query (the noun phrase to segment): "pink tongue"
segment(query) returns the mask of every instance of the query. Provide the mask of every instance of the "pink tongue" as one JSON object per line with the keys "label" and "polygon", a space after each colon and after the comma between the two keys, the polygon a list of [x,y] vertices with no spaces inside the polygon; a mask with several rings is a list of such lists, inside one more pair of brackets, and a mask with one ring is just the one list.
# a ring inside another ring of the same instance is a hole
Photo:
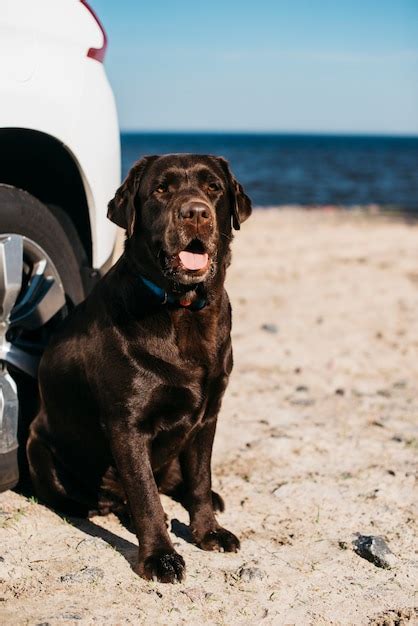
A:
{"label": "pink tongue", "polygon": [[192,270],[199,270],[203,268],[207,265],[208,261],[208,253],[195,253],[187,251],[183,251],[179,253],[179,257],[183,266],[187,269]]}

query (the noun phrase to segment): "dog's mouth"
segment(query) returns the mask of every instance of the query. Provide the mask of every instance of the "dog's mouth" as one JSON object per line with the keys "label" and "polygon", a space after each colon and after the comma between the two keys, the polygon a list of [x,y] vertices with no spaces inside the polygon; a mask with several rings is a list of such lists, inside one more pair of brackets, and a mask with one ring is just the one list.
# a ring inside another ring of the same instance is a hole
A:
{"label": "dog's mouth", "polygon": [[209,263],[209,256],[203,243],[199,239],[195,238],[188,244],[186,248],[178,253],[179,263],[182,269],[194,272],[201,272],[207,270]]}
{"label": "dog's mouth", "polygon": [[213,253],[211,243],[206,244],[198,238],[193,238],[184,248],[174,254],[160,248],[159,258],[163,271],[167,278],[171,278],[180,283],[188,285],[204,281],[211,274],[215,271],[216,265],[212,257]]}

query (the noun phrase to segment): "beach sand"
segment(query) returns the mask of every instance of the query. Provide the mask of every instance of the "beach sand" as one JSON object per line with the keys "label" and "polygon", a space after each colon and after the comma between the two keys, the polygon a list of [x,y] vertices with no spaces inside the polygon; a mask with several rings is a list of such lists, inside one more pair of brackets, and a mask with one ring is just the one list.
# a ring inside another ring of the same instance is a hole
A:
{"label": "beach sand", "polygon": [[[162,502],[169,517],[173,542],[187,562],[187,579],[183,584],[172,586],[141,580],[130,569],[136,558],[136,539],[113,516],[90,521],[66,520],[37,503],[11,492],[0,494],[0,624],[320,624],[418,624],[417,462],[418,448],[418,226],[401,220],[355,213],[274,209],[256,212],[235,237],[227,285],[233,307],[233,337],[235,366],[220,415],[213,465],[214,488],[226,499],[226,511],[220,515],[221,523],[241,537],[242,549],[238,554],[204,553],[188,542],[187,516],[181,507],[164,497]],[[397,558],[392,569],[381,569],[352,551],[353,534],[382,535]]]}

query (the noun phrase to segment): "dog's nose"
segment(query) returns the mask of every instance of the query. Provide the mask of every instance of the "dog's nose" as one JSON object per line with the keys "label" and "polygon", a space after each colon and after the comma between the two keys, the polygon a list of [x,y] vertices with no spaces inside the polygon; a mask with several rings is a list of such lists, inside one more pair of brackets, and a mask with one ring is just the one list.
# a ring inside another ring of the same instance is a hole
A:
{"label": "dog's nose", "polygon": [[206,222],[210,217],[210,212],[209,207],[204,204],[195,202],[183,205],[180,210],[180,215],[181,219],[193,222]]}

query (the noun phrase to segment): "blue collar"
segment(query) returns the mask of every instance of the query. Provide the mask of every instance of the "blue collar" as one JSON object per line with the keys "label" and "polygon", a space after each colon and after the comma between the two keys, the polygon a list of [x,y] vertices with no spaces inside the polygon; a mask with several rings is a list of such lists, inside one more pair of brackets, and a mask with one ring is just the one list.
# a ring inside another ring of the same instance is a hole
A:
{"label": "blue collar", "polygon": [[182,303],[182,300],[168,293],[162,288],[157,285],[151,281],[140,275],[140,278],[143,283],[152,293],[155,297],[159,299],[160,304],[170,304],[175,306],[189,309],[194,311],[199,310],[205,307],[207,303],[206,299],[198,298],[190,303]]}

